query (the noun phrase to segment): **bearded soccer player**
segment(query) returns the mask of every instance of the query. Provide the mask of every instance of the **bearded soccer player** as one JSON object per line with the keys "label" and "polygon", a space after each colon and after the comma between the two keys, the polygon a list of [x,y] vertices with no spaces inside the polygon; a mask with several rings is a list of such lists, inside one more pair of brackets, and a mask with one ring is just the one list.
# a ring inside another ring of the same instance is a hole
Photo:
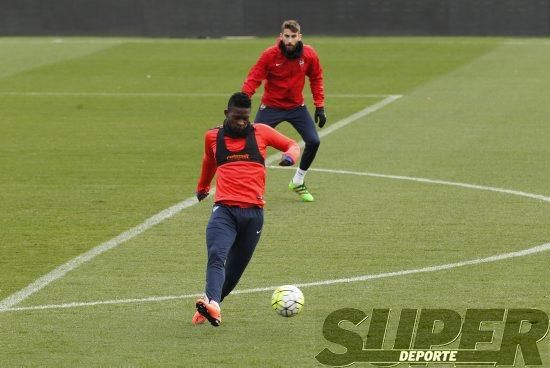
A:
{"label": "bearded soccer player", "polygon": [[[316,51],[310,46],[302,43],[301,27],[296,20],[287,20],[282,25],[281,33],[275,45],[264,50],[256,63],[251,69],[242,87],[243,92],[252,97],[258,87],[265,81],[261,105],[255,119],[255,123],[267,124],[274,128],[283,121],[288,121],[298,132],[306,144],[298,169],[289,184],[289,188],[296,192],[303,201],[310,202],[315,199],[308,190],[304,182],[305,176],[316,155],[320,142],[318,134],[315,128],[315,122],[321,128],[325,125],[327,118],[325,113],[324,104],[323,72]],[[305,84],[305,75],[309,78],[311,90],[315,107],[314,122],[305,105],[302,92]]]}
{"label": "bearded soccer player", "polygon": [[213,209],[206,230],[207,262],[205,295],[196,301],[196,312],[191,321],[196,325],[204,323],[207,319],[213,326],[220,326],[221,320],[220,302],[234,289],[250,260],[260,237],[262,229],[266,171],[265,162],[267,146],[272,146],[283,153],[279,166],[292,166],[299,157],[300,151],[299,145],[266,124],[250,124],[251,100],[246,94],[239,92],[232,95],[224,112],[226,117],[222,126],[208,130],[205,136],[205,147],[200,178],[198,183],[196,195],[200,202],[208,196],[212,179],[216,173],[216,190]]}

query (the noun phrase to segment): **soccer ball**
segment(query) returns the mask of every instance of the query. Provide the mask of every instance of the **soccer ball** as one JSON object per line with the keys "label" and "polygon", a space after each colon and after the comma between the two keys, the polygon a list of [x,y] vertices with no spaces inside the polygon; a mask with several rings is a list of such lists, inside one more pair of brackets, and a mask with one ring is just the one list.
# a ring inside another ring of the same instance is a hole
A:
{"label": "soccer ball", "polygon": [[274,310],[280,315],[286,317],[292,317],[300,312],[303,307],[304,303],[304,298],[303,294],[300,289],[292,285],[285,285],[277,288],[274,292],[271,299],[271,304]]}

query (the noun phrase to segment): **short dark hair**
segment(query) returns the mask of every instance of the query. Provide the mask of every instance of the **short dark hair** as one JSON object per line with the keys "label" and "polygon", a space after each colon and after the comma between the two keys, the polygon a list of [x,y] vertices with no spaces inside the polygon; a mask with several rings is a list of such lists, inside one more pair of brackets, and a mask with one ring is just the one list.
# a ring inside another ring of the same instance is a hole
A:
{"label": "short dark hair", "polygon": [[288,29],[296,33],[300,33],[301,27],[299,23],[295,20],[285,20],[282,25],[281,28],[281,32],[284,32],[285,29]]}
{"label": "short dark hair", "polygon": [[250,108],[251,106],[251,100],[249,96],[246,93],[242,92],[235,92],[230,98],[228,102],[228,109],[232,107],[245,108]]}

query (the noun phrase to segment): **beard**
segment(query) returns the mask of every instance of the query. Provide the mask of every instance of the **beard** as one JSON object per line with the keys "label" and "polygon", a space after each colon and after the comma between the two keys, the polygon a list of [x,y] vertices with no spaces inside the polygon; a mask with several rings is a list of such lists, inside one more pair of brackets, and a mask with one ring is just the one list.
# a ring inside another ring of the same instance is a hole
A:
{"label": "beard", "polygon": [[303,45],[302,41],[298,41],[291,49],[281,40],[279,43],[279,48],[284,55],[289,59],[296,59],[302,56],[303,49]]}

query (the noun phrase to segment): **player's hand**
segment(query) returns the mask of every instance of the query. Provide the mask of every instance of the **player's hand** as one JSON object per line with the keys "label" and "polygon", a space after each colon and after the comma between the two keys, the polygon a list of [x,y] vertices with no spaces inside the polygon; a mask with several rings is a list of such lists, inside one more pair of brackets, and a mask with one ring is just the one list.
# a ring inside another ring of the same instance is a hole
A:
{"label": "player's hand", "polygon": [[294,161],[291,157],[287,155],[283,155],[281,161],[279,162],[279,166],[290,166],[294,165]]}
{"label": "player's hand", "polygon": [[327,120],[327,117],[325,113],[324,107],[316,107],[315,113],[314,115],[315,123],[318,124],[319,128],[323,128]]}
{"label": "player's hand", "polygon": [[205,199],[209,194],[208,192],[202,191],[198,191],[200,192],[196,192],[196,196],[199,202]]}

